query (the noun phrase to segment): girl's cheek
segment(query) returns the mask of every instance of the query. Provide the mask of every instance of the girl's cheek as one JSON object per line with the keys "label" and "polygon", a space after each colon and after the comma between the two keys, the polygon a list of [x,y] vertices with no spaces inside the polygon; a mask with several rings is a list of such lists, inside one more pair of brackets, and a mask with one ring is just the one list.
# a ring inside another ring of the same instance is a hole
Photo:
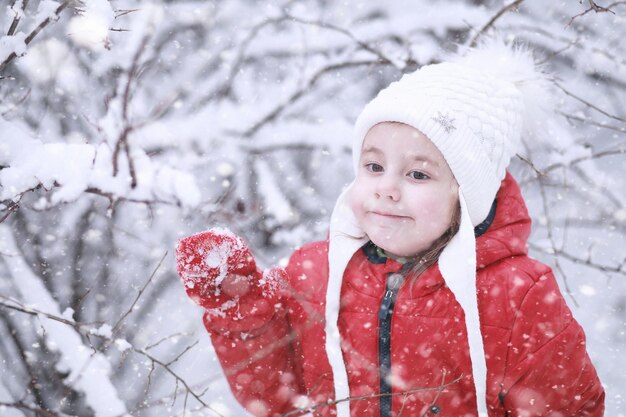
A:
{"label": "girl's cheek", "polygon": [[359,189],[358,183],[355,183],[351,188],[349,191],[347,196],[349,208],[350,207],[354,213],[358,213],[358,205],[357,203],[359,199],[357,196],[358,192],[358,187]]}

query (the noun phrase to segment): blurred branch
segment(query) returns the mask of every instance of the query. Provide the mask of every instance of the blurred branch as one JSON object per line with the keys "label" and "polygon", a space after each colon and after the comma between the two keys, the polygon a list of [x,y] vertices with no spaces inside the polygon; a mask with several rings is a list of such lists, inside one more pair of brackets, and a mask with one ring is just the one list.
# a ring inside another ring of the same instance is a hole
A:
{"label": "blurred branch", "polygon": [[2,307],[30,315],[37,316],[41,315],[51,320],[57,321],[72,327],[77,331],[81,333],[85,332],[85,328],[91,328],[91,325],[83,323],[83,324],[54,315],[42,311],[35,308],[26,306],[11,298],[0,294],[0,305]]}
{"label": "blurred branch", "polygon": [[589,107],[595,110],[608,117],[621,122],[626,123],[626,119],[624,119],[618,116],[611,114],[606,111],[601,109],[597,106],[578,96],[571,92],[565,88],[560,84],[555,81],[553,83],[561,90],[567,95],[575,99]]}
{"label": "blurred branch", "polygon": [[582,122],[585,124],[587,124],[607,129],[616,131],[621,133],[626,134],[626,126],[621,127],[614,125],[609,125],[605,123],[595,121],[591,119],[578,116],[559,111],[560,114],[569,120],[574,120]]}
{"label": "blurred branch", "polygon": [[116,334],[119,328],[123,322],[126,317],[132,312],[136,304],[139,300],[147,287],[152,281],[156,273],[162,264],[164,260],[168,253],[166,250],[164,254],[155,268],[152,273],[137,294],[135,299],[128,310],[124,313],[113,327],[112,332],[114,334]]}
{"label": "blurred branch", "polygon": [[6,220],[10,214],[16,212],[19,208],[19,203],[24,196],[24,195],[28,193],[36,190],[40,188],[44,188],[47,191],[40,182],[39,184],[16,195],[10,200],[6,200],[1,203],[8,207],[4,210],[9,210],[3,216],[0,220],[0,224]]}
{"label": "blurred branch", "polygon": [[115,10],[115,17],[116,19],[123,16],[127,15],[134,12],[140,11],[141,9],[137,8],[139,9],[119,9]]}
{"label": "blurred branch", "polygon": [[129,110],[131,90],[133,83],[139,76],[139,64],[141,57],[146,49],[150,37],[149,33],[143,36],[138,48],[133,57],[131,65],[127,73],[127,78],[122,99],[122,117],[124,126],[115,145],[113,155],[113,177],[117,176],[118,172],[118,163],[120,151],[123,149],[127,157],[128,168],[131,178],[131,189],[137,187],[137,180],[133,160],[130,153],[128,137],[135,128],[131,123],[129,119]]}
{"label": "blurred branch", "polygon": [[503,7],[475,34],[469,45],[471,47],[475,47],[479,39],[491,26],[493,26],[496,21],[507,12],[511,10],[515,9],[525,0],[516,0],[511,3]]}
{"label": "blurred branch", "polygon": [[519,154],[516,154],[516,157],[521,160],[529,166],[536,173],[538,177],[542,177],[546,175],[547,175],[545,171],[540,170],[531,160]]}
{"label": "blurred branch", "polygon": [[619,148],[607,150],[595,153],[590,155],[577,158],[571,160],[566,163],[560,162],[552,164],[542,170],[541,173],[544,175],[551,171],[559,168],[568,167],[578,164],[582,162],[601,158],[606,156],[621,155],[626,154],[626,148],[618,147]]}
{"label": "blurred branch", "polygon": [[[30,33],[25,39],[25,44],[29,45],[32,41],[53,19],[52,17],[48,17],[43,21],[34,29]],[[65,0],[62,4],[58,6],[54,13],[54,18],[57,19],[60,13],[66,8],[75,0]],[[11,61],[17,57],[17,53],[13,52],[0,64],[0,74]]]}
{"label": "blurred branch", "polygon": [[[585,15],[590,12],[593,11],[597,13],[604,12],[608,12],[612,14],[616,14],[611,8],[617,5],[626,4],[626,1],[619,1],[612,3],[605,7],[597,5],[594,0],[588,0],[589,7],[584,11],[572,17],[566,27],[570,27],[574,20]],[[582,0],[579,0],[579,3],[582,4]]]}
{"label": "blurred branch", "polygon": [[40,407],[35,405],[26,404],[25,402],[21,401],[11,403],[5,402],[0,402],[0,408],[4,407],[30,411],[34,413],[36,416],[49,417],[61,417],[62,415]]}
{"label": "blurred branch", "polygon": [[529,243],[529,247],[537,251],[557,257],[561,257],[569,260],[579,265],[583,265],[603,272],[617,273],[626,276],[626,258],[618,266],[610,266],[593,262],[591,259],[591,250],[588,250],[586,258],[581,258],[561,249],[540,247],[542,246]]}
{"label": "blurred branch", "polygon": [[330,64],[319,69],[309,80],[305,85],[295,91],[281,104],[280,104],[267,114],[246,131],[240,133],[241,137],[249,138],[251,137],[266,124],[274,120],[287,108],[291,106],[306,94],[310,92],[322,76],[332,71],[345,68],[369,65],[379,65],[382,63],[377,60],[366,60],[362,61],[358,61],[346,62],[334,64]]}
{"label": "blurred branch", "polygon": [[563,35],[558,35],[538,25],[520,24],[513,24],[506,27],[509,31],[519,33],[525,31],[534,35],[540,35],[546,38],[562,42],[566,44],[566,46],[548,55],[546,59],[537,63],[541,64],[547,62],[553,57],[572,47],[576,48],[582,52],[586,51],[600,54],[617,64],[626,65],[626,59],[619,54],[612,53],[606,49],[601,48],[595,45],[584,44],[580,42],[582,38],[578,35],[574,38]]}
{"label": "blurred branch", "polygon": [[439,392],[448,387],[459,382],[463,378],[463,374],[455,379],[445,384],[436,387],[426,388],[419,388],[386,394],[373,394],[361,396],[351,397],[319,403],[309,406],[295,409],[283,414],[281,414],[277,417],[286,417],[294,415],[298,415],[301,413],[310,413],[317,409],[341,403],[372,399],[372,398],[389,397],[410,395],[414,393],[435,391]]}
{"label": "blurred branch", "polygon": [[[7,33],[7,36],[13,36],[21,19],[21,13],[17,11],[14,11],[15,15],[15,16],[13,20]],[[24,12],[28,5],[29,0],[23,0],[21,3],[22,13]],[[14,0],[13,4],[10,9],[14,8],[18,0]]]}
{"label": "blurred branch", "polygon": [[373,46],[369,43],[360,40],[347,29],[325,22],[308,20],[296,17],[284,11],[281,16],[264,20],[251,28],[246,36],[241,42],[238,48],[236,56],[230,69],[229,76],[227,77],[228,83],[219,88],[213,95],[224,97],[230,96],[232,92],[232,83],[241,68],[248,45],[255,39],[260,31],[267,26],[280,24],[286,22],[293,22],[305,25],[310,25],[334,31],[345,35],[359,47],[377,56],[380,64],[394,64],[394,61],[388,57],[381,51]]}
{"label": "blurred branch", "polygon": [[13,213],[19,209],[19,204],[18,204],[11,200],[9,200],[5,202],[2,203],[7,206],[6,211],[6,212],[0,219],[0,223],[2,223]]}
{"label": "blurred branch", "polygon": [[552,220],[550,216],[550,211],[548,207],[548,202],[544,184],[542,178],[539,178],[538,184],[542,200],[543,208],[546,221],[546,227],[549,241],[551,245],[551,249],[556,268],[559,272],[564,283],[565,290],[572,300],[575,306],[580,307],[572,291],[569,286],[567,276],[562,268],[556,253],[561,252],[562,248],[557,249],[556,241],[553,235],[553,229]]}
{"label": "blurred branch", "polygon": [[[348,30],[344,28],[328,23],[320,21],[312,21],[296,17],[285,12],[286,17],[293,22],[309,25],[331,30],[342,34],[346,36],[355,43],[358,47],[371,53],[378,57],[380,61],[380,64],[389,64],[393,65],[394,61],[386,56],[383,52],[366,42],[360,40]],[[524,0],[517,0],[522,1]]]}

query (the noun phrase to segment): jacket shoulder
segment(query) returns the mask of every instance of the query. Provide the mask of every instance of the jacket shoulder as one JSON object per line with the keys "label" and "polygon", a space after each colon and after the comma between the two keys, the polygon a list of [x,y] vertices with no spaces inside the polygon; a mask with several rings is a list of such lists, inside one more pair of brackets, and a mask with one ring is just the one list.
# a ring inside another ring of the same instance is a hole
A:
{"label": "jacket shoulder", "polygon": [[547,301],[556,298],[562,298],[552,271],[550,267],[539,261],[525,255],[520,255],[507,258],[480,271],[477,278],[477,283],[484,306],[482,310],[484,323],[500,327],[510,328],[521,312],[522,308],[529,296]]}

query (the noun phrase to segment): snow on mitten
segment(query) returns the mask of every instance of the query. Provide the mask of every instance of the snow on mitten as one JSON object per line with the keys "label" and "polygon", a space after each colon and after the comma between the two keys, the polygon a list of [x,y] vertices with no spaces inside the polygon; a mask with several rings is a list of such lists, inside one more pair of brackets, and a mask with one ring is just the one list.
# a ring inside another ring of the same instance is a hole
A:
{"label": "snow on mitten", "polygon": [[257,268],[254,258],[241,238],[226,229],[215,228],[181,239],[178,243],[176,250],[177,269],[189,297],[207,310],[208,316],[224,317],[228,314],[231,319],[241,319],[247,316],[260,318],[273,315],[275,306],[279,301],[281,289],[286,277],[284,270],[276,268],[261,273]]}

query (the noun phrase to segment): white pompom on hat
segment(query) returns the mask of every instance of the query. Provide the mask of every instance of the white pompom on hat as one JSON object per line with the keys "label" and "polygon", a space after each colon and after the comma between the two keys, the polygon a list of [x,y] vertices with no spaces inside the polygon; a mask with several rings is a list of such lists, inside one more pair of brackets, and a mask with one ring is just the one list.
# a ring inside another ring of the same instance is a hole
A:
{"label": "white pompom on hat", "polygon": [[[445,281],[464,311],[479,416],[486,415],[487,372],[481,333],[476,286],[476,247],[474,227],[486,220],[511,159],[519,148],[522,135],[532,135],[541,121],[546,108],[552,105],[548,76],[539,69],[529,49],[508,45],[499,38],[484,41],[478,47],[450,58],[447,62],[424,66],[392,83],[367,104],[356,121],[353,143],[353,161],[356,175],[363,141],[369,129],[380,122],[400,122],[418,129],[436,145],[449,165],[459,185],[459,200],[461,208],[461,220],[458,232],[443,250],[437,262]],[[329,240],[329,279],[326,297],[326,350],[333,372],[336,400],[350,397],[346,370],[342,355],[338,325],[341,285],[346,265],[357,250],[369,240],[359,225],[348,203],[348,195],[353,183],[339,196],[331,217]],[[337,406],[338,417],[349,417],[349,402],[339,402]]]}

